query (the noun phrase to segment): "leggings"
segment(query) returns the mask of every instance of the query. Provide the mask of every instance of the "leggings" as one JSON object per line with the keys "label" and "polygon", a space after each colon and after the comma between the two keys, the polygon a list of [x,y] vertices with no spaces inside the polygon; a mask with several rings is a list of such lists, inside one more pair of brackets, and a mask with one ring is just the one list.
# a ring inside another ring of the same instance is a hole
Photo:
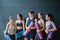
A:
{"label": "leggings", "polygon": [[[18,40],[23,40],[23,36],[22,36],[18,38],[16,39]],[[22,28],[21,30],[17,30],[16,33],[20,33],[18,32],[22,31]]]}
{"label": "leggings", "polygon": [[15,35],[11,35],[9,33],[9,37],[10,36],[11,40],[15,40]]}

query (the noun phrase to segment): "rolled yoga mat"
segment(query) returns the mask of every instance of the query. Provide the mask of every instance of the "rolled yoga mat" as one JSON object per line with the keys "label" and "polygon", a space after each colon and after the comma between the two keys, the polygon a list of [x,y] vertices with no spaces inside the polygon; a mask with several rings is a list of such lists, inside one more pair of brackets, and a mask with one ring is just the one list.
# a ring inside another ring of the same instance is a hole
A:
{"label": "rolled yoga mat", "polygon": [[7,33],[6,38],[8,40],[12,40],[8,34]]}
{"label": "rolled yoga mat", "polygon": [[[48,35],[47,39],[52,39],[54,32],[52,31],[48,33]],[[49,30],[53,30],[54,29],[52,25],[51,24]]]}
{"label": "rolled yoga mat", "polygon": [[[27,36],[27,35],[29,32],[27,29],[23,34],[23,36]],[[34,22],[31,22],[29,26],[27,27],[31,28],[34,24]]]}
{"label": "rolled yoga mat", "polygon": [[[43,35],[42,32],[37,32],[37,33],[39,37],[39,39],[43,39]],[[41,29],[41,27],[39,23],[35,23],[36,29],[39,30]]]}
{"label": "rolled yoga mat", "polygon": [[6,40],[12,40],[9,35],[10,34],[6,34],[6,30],[3,31],[4,35],[6,35]]}
{"label": "rolled yoga mat", "polygon": [[19,37],[23,36],[23,30],[19,32],[20,33],[15,34],[15,38],[19,38]]}
{"label": "rolled yoga mat", "polygon": [[54,32],[49,32],[48,35],[47,39],[52,39]]}

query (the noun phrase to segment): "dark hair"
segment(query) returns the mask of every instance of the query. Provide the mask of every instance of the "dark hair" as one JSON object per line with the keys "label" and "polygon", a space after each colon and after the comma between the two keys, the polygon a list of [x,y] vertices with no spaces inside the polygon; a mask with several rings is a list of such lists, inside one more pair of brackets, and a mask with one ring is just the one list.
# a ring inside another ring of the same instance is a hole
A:
{"label": "dark hair", "polygon": [[54,16],[49,13],[47,14],[49,18],[50,16],[51,21],[55,22],[54,21]]}
{"label": "dark hair", "polygon": [[23,18],[22,14],[18,14],[19,18],[20,16],[22,20]]}
{"label": "dark hair", "polygon": [[39,12],[40,16],[41,14],[43,18],[43,13],[41,12]]}
{"label": "dark hair", "polygon": [[29,11],[30,13],[34,15],[34,11],[30,10],[32,11]]}

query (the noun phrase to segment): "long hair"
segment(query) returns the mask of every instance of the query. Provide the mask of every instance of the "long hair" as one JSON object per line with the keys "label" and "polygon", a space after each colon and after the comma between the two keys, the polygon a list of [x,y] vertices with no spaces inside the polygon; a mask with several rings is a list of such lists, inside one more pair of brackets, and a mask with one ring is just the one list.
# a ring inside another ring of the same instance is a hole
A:
{"label": "long hair", "polygon": [[[42,19],[44,19],[44,17],[42,12],[37,13],[41,15],[42,15]],[[38,19],[39,21],[39,18]]]}
{"label": "long hair", "polygon": [[22,14],[18,14],[19,18],[20,16],[22,21],[23,18],[23,15]]}
{"label": "long hair", "polygon": [[54,16],[52,14],[49,13],[47,14],[49,18],[50,16],[50,20],[54,22]]}

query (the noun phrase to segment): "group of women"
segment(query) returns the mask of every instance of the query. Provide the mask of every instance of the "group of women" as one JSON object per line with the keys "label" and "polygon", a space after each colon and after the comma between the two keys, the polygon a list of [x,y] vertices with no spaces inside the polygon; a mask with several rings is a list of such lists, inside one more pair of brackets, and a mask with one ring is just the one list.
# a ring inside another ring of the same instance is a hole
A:
{"label": "group of women", "polygon": [[[44,37],[45,36],[43,32],[44,31],[46,33],[47,37],[46,39],[48,40],[52,40],[53,35],[55,31],[57,31],[56,25],[54,23],[54,19],[53,15],[49,14],[50,13],[46,14],[46,22],[44,21],[44,17],[42,12],[39,12],[38,14],[38,18],[35,18],[34,15],[34,11],[29,11],[28,14],[29,17],[26,18],[26,21],[23,20],[23,15],[22,14],[18,14],[17,17],[17,19],[14,23],[14,19],[11,15],[9,18],[9,20],[6,26],[6,32],[4,34],[6,38],[6,34],[7,36],[8,34],[11,39],[12,40],[35,40],[35,37],[38,36],[39,38],[39,40],[45,40]],[[18,36],[20,37],[16,38],[16,34],[19,34],[17,33],[21,34],[21,36],[17,35]],[[19,32],[23,31],[22,34]],[[36,34],[37,34],[37,35],[36,36]]]}

